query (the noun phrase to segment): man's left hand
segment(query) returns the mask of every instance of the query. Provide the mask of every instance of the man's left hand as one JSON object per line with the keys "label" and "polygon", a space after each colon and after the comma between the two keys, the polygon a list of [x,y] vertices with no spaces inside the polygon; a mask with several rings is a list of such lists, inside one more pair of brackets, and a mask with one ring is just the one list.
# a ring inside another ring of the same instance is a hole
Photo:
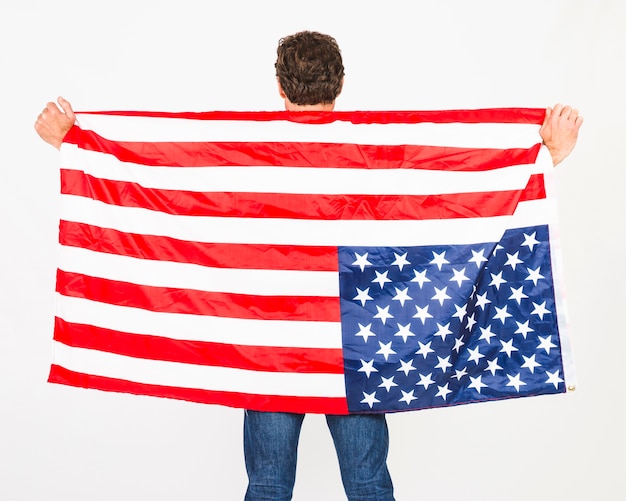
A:
{"label": "man's left hand", "polygon": [[540,134],[552,157],[555,166],[568,156],[576,144],[579,130],[583,122],[583,118],[579,115],[578,110],[568,106],[558,104],[551,108],[547,108],[545,118],[540,130]]}

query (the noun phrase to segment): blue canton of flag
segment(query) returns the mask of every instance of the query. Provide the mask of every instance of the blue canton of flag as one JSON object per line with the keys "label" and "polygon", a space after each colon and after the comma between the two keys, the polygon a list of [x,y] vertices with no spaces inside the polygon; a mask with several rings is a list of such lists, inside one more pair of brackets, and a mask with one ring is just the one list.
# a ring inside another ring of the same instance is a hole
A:
{"label": "blue canton of flag", "polygon": [[348,405],[350,412],[387,412],[435,407],[503,398],[565,392],[552,277],[548,226],[538,226],[505,231],[500,242],[466,245],[443,245],[398,248],[346,247],[339,248],[342,334]]}

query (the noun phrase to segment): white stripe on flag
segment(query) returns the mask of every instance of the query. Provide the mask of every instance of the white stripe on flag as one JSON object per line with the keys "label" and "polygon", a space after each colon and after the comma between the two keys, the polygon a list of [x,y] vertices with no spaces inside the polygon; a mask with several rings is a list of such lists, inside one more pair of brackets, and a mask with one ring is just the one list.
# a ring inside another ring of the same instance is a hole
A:
{"label": "white stripe on flag", "polygon": [[174,339],[252,346],[341,349],[342,345],[341,324],[338,322],[283,320],[261,320],[215,317],[203,315],[181,314],[152,311],[103,303],[81,298],[68,297],[57,293],[57,316],[67,322],[79,324],[92,325],[116,331],[156,336]]}
{"label": "white stripe on flag", "polygon": [[86,349],[70,347],[61,343],[54,342],[55,363],[69,370],[90,375],[120,379],[139,383],[219,391],[249,393],[253,394],[313,397],[345,397],[344,376],[340,374],[288,373],[255,371],[229,368],[196,365],[192,364],[141,359]]}
{"label": "white stripe on flag", "polygon": [[483,123],[429,123],[425,122],[412,124],[355,124],[345,121],[337,121],[327,124],[305,124],[283,120],[265,121],[218,120],[200,120],[171,118],[78,114],[78,122],[83,130],[94,130],[100,135],[113,141],[170,142],[308,142],[343,144],[347,143],[381,145],[393,145],[416,144],[417,139],[421,145],[469,148],[528,148],[537,143],[539,124]]}
{"label": "white stripe on flag", "polygon": [[485,171],[467,172],[456,172],[416,169],[307,168],[303,167],[192,167],[188,168],[174,167],[158,167],[122,162],[109,154],[78,149],[75,145],[65,145],[63,169],[82,171],[97,178],[136,183],[147,188],[178,190],[197,192],[247,192],[303,194],[414,195],[446,194],[493,191],[517,190],[525,188],[529,175],[543,171],[537,164],[522,165]]}
{"label": "white stripe on flag", "polygon": [[284,296],[310,296],[337,297],[339,293],[337,273],[330,271],[263,270],[249,269],[215,268],[193,264],[135,258],[106,253],[102,253],[76,247],[60,246],[58,268],[64,271],[72,272],[119,281],[151,286],[199,290],[206,290],[209,283],[211,291],[255,295]]}

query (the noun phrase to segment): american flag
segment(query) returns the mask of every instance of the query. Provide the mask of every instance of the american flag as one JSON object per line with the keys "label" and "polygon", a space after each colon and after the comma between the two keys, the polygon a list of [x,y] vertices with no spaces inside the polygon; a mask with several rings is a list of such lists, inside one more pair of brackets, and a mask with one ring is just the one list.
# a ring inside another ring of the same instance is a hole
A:
{"label": "american flag", "polygon": [[49,381],[66,385],[270,411],[329,413],[394,412],[488,400],[564,392],[574,381],[564,313],[555,202],[549,191],[551,162],[538,134],[544,111],[533,108],[413,112],[219,112],[194,113],[82,112],[61,148],[60,242],[53,360]]}

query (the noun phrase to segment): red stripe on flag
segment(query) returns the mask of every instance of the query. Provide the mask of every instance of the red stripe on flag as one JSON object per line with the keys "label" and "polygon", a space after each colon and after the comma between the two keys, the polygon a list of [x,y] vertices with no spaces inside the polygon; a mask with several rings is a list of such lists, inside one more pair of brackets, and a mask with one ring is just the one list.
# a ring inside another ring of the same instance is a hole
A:
{"label": "red stripe on flag", "polygon": [[342,349],[287,347],[249,346],[187,340],[181,340],[149,335],[127,333],[89,325],[70,323],[56,316],[55,321],[54,339],[69,346],[103,351],[136,358],[202,365],[234,368],[270,372],[283,372],[343,374]]}
{"label": "red stripe on flag", "polygon": [[423,195],[351,195],[201,192],[147,188],[135,183],[102,179],[74,170],[62,170],[61,181],[61,193],[91,198],[111,205],[150,209],[173,215],[255,218],[274,218],[328,220],[413,220],[500,216],[513,214],[521,197],[526,200],[532,199],[532,193],[527,194],[522,190]]}
{"label": "red stripe on flag", "polygon": [[91,131],[83,131],[76,126],[64,137],[64,142],[77,145],[83,149],[111,154],[121,161],[152,166],[186,167],[209,166],[247,166],[328,167],[373,169],[404,168],[455,171],[485,171],[507,166],[534,163],[541,145],[537,144],[531,148],[501,149],[485,149],[404,145],[372,145],[352,144],[281,142],[129,142],[108,140]]}
{"label": "red stripe on flag", "polygon": [[162,287],[135,284],[58,270],[56,291],[63,295],[88,299],[115,305],[138,308],[153,311],[246,319],[269,320],[288,320],[340,322],[340,303],[338,297],[296,296],[263,296]]}
{"label": "red stripe on flag", "polygon": [[546,199],[546,194],[544,178],[544,174],[535,174],[530,176],[529,180],[526,187],[523,191],[520,198],[520,202],[533,200]]}
{"label": "red stripe on flag", "polygon": [[328,397],[300,397],[273,395],[241,394],[243,393],[212,391],[208,390],[145,384],[123,380],[74,372],[57,365],[53,364],[48,378],[48,382],[98,390],[169,398],[207,404],[214,404],[253,410],[259,410],[271,412],[302,412],[304,408],[307,412],[325,414],[348,414],[346,398]]}
{"label": "red stripe on flag", "polygon": [[187,241],[164,236],[147,235],[123,232],[82,223],[67,221],[60,221],[59,242],[63,245],[137,258],[195,264],[211,267],[224,268],[317,271],[338,271],[337,247],[325,246],[305,246],[246,244],[224,244]]}
{"label": "red stripe on flag", "polygon": [[407,124],[427,122],[436,123],[500,123],[541,124],[545,116],[545,108],[485,108],[487,109],[434,110],[358,111],[300,111],[296,112],[286,111],[223,111],[189,112],[135,111],[81,111],[75,113],[82,114],[146,117],[177,118],[199,120],[217,120],[266,121],[283,120],[301,123],[331,123],[338,120],[347,121],[355,124],[378,123],[403,123]]}

